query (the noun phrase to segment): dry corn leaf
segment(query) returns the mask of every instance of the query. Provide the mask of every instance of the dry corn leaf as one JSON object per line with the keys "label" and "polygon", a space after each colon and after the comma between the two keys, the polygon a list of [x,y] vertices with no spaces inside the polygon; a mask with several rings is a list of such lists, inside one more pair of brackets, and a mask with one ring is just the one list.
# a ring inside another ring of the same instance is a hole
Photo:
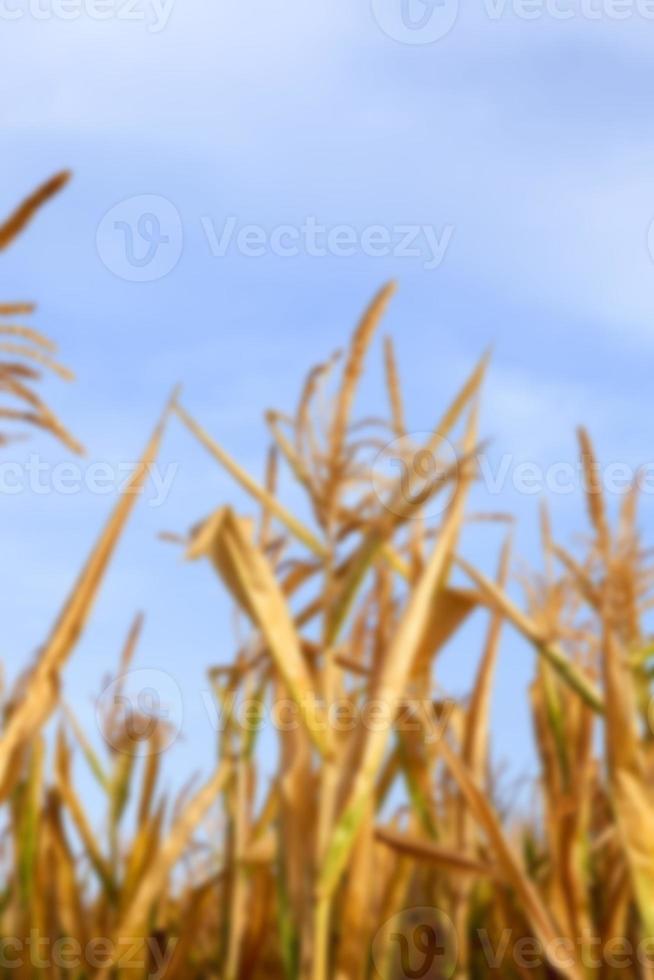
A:
{"label": "dry corn leaf", "polygon": [[326,750],[325,735],[327,728],[300,645],[297,633],[284,596],[264,555],[253,542],[244,525],[229,508],[222,508],[207,521],[195,535],[188,552],[189,559],[207,555],[229,590],[263,636],[280,675],[299,710],[299,714],[313,742],[322,753]]}
{"label": "dry corn leaf", "polygon": [[40,207],[63,188],[68,181],[71,175],[69,171],[62,171],[52,177],[27,198],[20,205],[0,227],[0,250],[5,248],[19,235],[34,216]]}
{"label": "dry corn leaf", "polygon": [[59,675],[62,667],[78,640],[91,610],[94,600],[118,541],[158,452],[169,409],[167,408],[93,550],[66,604],[15,703],[0,736],[0,802],[9,793],[16,774],[17,760],[23,748],[34,736],[57,705],[59,693]]}

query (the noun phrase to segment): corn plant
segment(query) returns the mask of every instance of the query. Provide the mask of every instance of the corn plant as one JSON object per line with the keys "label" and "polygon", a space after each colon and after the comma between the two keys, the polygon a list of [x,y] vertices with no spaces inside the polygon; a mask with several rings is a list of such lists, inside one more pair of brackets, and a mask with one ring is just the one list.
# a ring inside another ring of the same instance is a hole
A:
{"label": "corn plant", "polygon": [[[488,358],[482,358],[420,446],[409,436],[393,342],[384,340],[387,405],[376,418],[355,418],[357,388],[395,285],[387,285],[372,299],[346,350],[311,369],[293,412],[269,411],[265,417],[271,443],[261,478],[247,472],[173,394],[124,495],[118,499],[61,614],[33,664],[5,699],[0,741],[0,803],[3,816],[0,936],[32,954],[4,972],[18,977],[154,977],[313,980],[404,980],[408,977],[650,977],[654,934],[654,800],[650,703],[654,645],[645,628],[653,576],[637,527],[637,488],[628,493],[612,527],[589,437],[579,432],[591,528],[584,545],[574,553],[555,543],[546,509],[542,509],[543,572],[523,575],[524,602],[511,598],[511,540],[498,549],[497,574],[490,578],[464,558],[461,540],[480,445],[480,401]],[[188,559],[208,561],[235,604],[239,626],[230,662],[208,670],[212,693],[227,719],[208,756],[212,775],[171,798],[164,787],[166,724],[156,716],[135,718],[119,710],[143,621],[138,617],[124,645],[109,700],[100,700],[103,743],[99,748],[63,695],[60,671],[72,655],[143,481],[172,420],[180,423],[251,499],[247,514],[220,503],[183,539]],[[517,629],[533,652],[534,675],[528,696],[539,765],[533,812],[506,804],[492,751],[492,692],[505,629]],[[451,699],[439,683],[439,656],[471,616],[486,624],[467,698]],[[74,755],[89,768],[105,805],[104,816],[92,815],[76,784]],[[0,233],[1,243],[24,225],[48,190],[28,202]],[[282,467],[305,496],[302,509],[283,501]],[[55,961],[52,951],[66,940],[78,955]],[[395,473],[378,466],[391,444]],[[37,939],[51,955],[33,958]],[[43,730],[56,717],[55,737]],[[272,757],[272,779],[262,772]]]}

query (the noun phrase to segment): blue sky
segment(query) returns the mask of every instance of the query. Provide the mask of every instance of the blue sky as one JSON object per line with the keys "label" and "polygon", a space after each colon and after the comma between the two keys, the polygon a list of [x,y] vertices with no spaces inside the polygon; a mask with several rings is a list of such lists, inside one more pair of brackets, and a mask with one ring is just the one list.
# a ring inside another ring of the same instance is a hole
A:
{"label": "blue sky", "polygon": [[[385,324],[396,340],[412,430],[427,430],[485,348],[493,344],[493,363],[485,391],[483,425],[497,455],[512,453],[514,462],[575,462],[574,425],[587,423],[604,461],[652,461],[650,364],[654,346],[654,270],[647,235],[654,213],[654,139],[651,128],[654,24],[634,6],[618,21],[605,0],[596,20],[572,3],[569,20],[547,13],[526,21],[513,0],[499,17],[488,16],[489,3],[465,1],[449,34],[432,43],[402,43],[381,28],[397,22],[400,0],[230,3],[174,0],[162,9],[115,2],[112,16],[100,21],[87,10],[65,21],[46,0],[5,0],[0,6],[3,152],[2,209],[63,165],[75,170],[75,181],[1,261],[2,298],[38,300],[36,324],[59,341],[61,357],[78,373],[76,385],[48,384],[49,397],[89,450],[89,460],[135,460],[173,383],[183,382],[186,404],[229,450],[260,474],[265,437],[261,414],[270,406],[291,409],[307,367],[343,344],[365,303],[384,280],[395,276],[401,285]],[[167,759],[174,782],[208,760],[213,738],[201,702],[205,668],[231,652],[229,606],[207,567],[183,564],[174,549],[155,540],[159,530],[183,530],[225,500],[246,506],[227,480],[178,427],[171,427],[161,461],[176,471],[165,507],[139,506],[66,679],[67,695],[88,722],[101,673],[112,669],[133,613],[144,608],[148,618],[137,665],[175,676],[184,706],[183,738]],[[2,500],[0,530],[9,558],[0,574],[1,654],[12,677],[43,639],[112,503],[108,496],[24,493]],[[211,254],[206,224],[219,232],[229,218],[265,231],[314,219],[328,227],[395,229],[414,224],[450,231],[443,262],[425,269],[425,257],[342,255]],[[127,281],[103,262],[96,241],[107,211],[128,220],[131,199],[146,196],[168,201],[180,219],[171,244],[178,260],[167,276],[148,282]],[[524,691],[533,667],[533,653],[507,633],[498,677],[494,749],[518,773],[531,764]],[[491,504],[517,513],[517,559],[537,564],[537,498],[507,487]],[[478,647],[473,629],[444,660],[440,679],[456,695],[468,691]],[[584,508],[578,494],[552,500],[557,535],[564,539],[580,526]],[[467,553],[487,569],[494,567],[501,533],[495,528],[466,540]],[[56,462],[62,450],[39,438],[13,451],[19,461],[36,452]],[[363,389],[361,408],[370,409],[381,394],[378,347],[371,358],[377,372]],[[641,511],[644,529],[653,523],[650,496]]]}

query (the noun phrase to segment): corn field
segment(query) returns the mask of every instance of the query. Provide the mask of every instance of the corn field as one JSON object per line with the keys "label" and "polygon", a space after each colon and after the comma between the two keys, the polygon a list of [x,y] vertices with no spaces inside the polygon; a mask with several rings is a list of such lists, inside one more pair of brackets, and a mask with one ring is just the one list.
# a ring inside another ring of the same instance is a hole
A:
{"label": "corn field", "polygon": [[[483,357],[442,412],[426,445],[413,445],[406,425],[399,374],[390,338],[383,343],[388,401],[375,419],[354,417],[357,388],[394,285],[383,287],[363,315],[345,352],[313,368],[304,382],[294,414],[266,413],[271,447],[260,478],[245,471],[172,394],[125,492],[120,496],[36,659],[2,697],[0,737],[0,973],[15,978],[128,978],[342,980],[472,977],[654,978],[654,781],[650,703],[654,646],[644,627],[653,577],[638,530],[636,487],[625,496],[616,523],[609,521],[590,437],[578,433],[587,493],[588,528],[574,553],[556,543],[545,507],[542,512],[543,572],[526,577],[520,605],[509,594],[512,570],[510,537],[497,556],[497,575],[492,580],[467,561],[460,547],[481,439],[480,402],[488,361]],[[141,744],[135,746],[135,719],[122,711],[121,684],[138,656],[139,620],[134,623],[117,665],[112,699],[104,700],[102,751],[66,702],[60,674],[75,648],[166,428],[180,423],[252,499],[247,515],[223,505],[199,522],[190,514],[185,557],[209,562],[237,610],[239,630],[231,663],[208,672],[216,703],[264,711],[278,723],[248,726],[234,709],[216,741],[211,777],[170,800],[162,788],[168,738],[164,719],[143,718]],[[490,749],[492,691],[504,633],[517,629],[533,652],[533,680],[527,693],[538,757],[538,811],[528,816],[507,812],[498,795]],[[69,452],[82,448],[37,393],[41,370],[69,378],[45,336],[19,322],[33,309],[25,302],[6,302],[0,308],[3,447],[26,425],[58,439]],[[464,701],[433,697],[439,654],[474,612],[486,617],[486,636]],[[0,248],[5,248],[68,178],[64,173],[44,185],[0,227]],[[72,771],[77,757],[88,765],[107,806],[103,817],[88,812]],[[305,518],[286,505],[279,492],[284,469],[306,496]],[[390,443],[403,447],[395,475],[370,476],[378,454]],[[414,461],[436,461],[444,441],[456,449],[456,461],[424,469]],[[262,779],[261,753],[274,743],[275,778]]]}

